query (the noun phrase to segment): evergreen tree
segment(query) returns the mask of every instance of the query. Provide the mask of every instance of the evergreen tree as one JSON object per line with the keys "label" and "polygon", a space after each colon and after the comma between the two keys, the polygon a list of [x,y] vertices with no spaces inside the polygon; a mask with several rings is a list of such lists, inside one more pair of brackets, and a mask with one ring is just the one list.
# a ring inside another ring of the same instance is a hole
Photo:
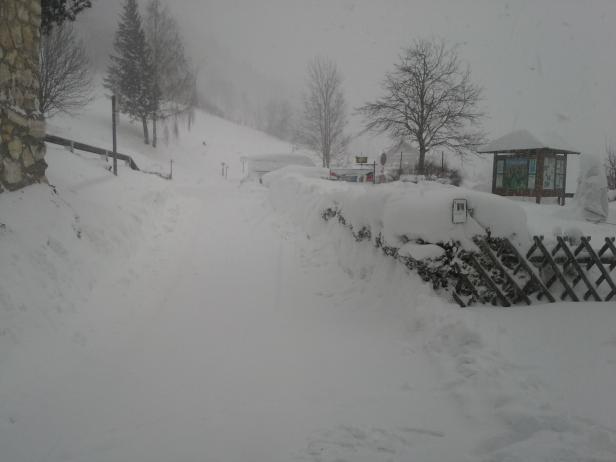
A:
{"label": "evergreen tree", "polygon": [[54,24],[61,25],[65,20],[74,21],[77,14],[83,10],[92,6],[91,0],[42,0],[41,5],[42,16],[41,21],[41,28],[44,34],[48,34]]}
{"label": "evergreen tree", "polygon": [[149,145],[149,136],[147,120],[153,109],[152,95],[154,91],[154,83],[152,77],[152,68],[150,51],[147,44],[136,0],[126,0],[115,37],[113,46],[114,51],[110,58],[111,62],[105,80],[105,87],[112,91],[118,98],[118,107],[119,111],[127,114],[133,119],[142,121],[143,126],[144,142]]}
{"label": "evergreen tree", "polygon": [[167,6],[162,6],[160,0],[150,0],[147,6],[146,13],[145,30],[147,42],[151,51],[152,84],[151,89],[153,132],[152,146],[156,145],[157,139],[156,130],[157,122],[174,116],[174,127],[177,127],[177,117],[184,115],[189,115],[196,104],[195,97],[195,74],[189,61],[185,55],[183,41],[176,22],[171,15]]}

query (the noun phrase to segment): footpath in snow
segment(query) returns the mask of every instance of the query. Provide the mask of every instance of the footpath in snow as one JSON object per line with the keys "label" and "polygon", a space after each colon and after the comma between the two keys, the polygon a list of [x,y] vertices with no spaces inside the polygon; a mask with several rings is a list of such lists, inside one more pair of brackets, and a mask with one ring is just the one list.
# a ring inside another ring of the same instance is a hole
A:
{"label": "footpath in snow", "polygon": [[[202,114],[193,130],[175,149],[175,180],[170,182],[122,169],[119,179],[112,178],[97,159],[84,158],[53,147],[48,154],[50,180],[58,194],[43,186],[0,196],[3,229],[0,233],[0,459],[14,461],[344,461],[616,461],[616,401],[612,399],[616,378],[616,311],[611,303],[557,304],[505,310],[488,307],[461,309],[436,297],[429,287],[368,244],[356,241],[336,224],[311,219],[309,226],[296,215],[276,211],[270,199],[271,190],[255,183],[241,183],[241,155],[285,150],[283,143]],[[38,212],[24,218],[18,205],[40,203]],[[222,161],[230,164],[230,178],[219,177]]]}

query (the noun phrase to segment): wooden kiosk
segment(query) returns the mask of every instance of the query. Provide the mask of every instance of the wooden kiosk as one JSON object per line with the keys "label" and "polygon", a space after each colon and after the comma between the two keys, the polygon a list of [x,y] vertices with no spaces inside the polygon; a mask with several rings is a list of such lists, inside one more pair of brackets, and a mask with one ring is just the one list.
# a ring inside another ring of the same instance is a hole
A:
{"label": "wooden kiosk", "polygon": [[563,147],[561,143],[557,144],[544,142],[526,130],[520,130],[508,134],[479,149],[478,153],[489,153],[494,154],[492,186],[492,193],[505,196],[535,197],[537,203],[541,203],[541,199],[545,197],[556,197],[561,205],[565,204],[567,164],[567,155],[581,153]]}

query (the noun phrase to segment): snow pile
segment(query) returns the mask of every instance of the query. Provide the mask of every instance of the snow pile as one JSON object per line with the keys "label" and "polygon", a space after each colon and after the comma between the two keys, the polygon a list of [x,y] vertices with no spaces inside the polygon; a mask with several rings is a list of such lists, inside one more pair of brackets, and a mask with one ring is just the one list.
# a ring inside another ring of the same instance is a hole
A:
{"label": "snow pile", "polygon": [[159,178],[121,168],[121,175],[114,177],[105,167],[105,161],[99,158],[86,158],[58,147],[48,146],[47,157],[49,165],[47,176],[52,185],[39,184],[14,192],[0,194],[0,326],[0,369],[14,348],[20,344],[36,344],[49,336],[49,326],[55,326],[56,335],[78,342],[81,334],[66,331],[66,320],[81,310],[97,282],[107,274],[113,274],[135,251],[145,233],[158,228],[154,222],[169,199],[169,183]]}
{"label": "snow pile", "polygon": [[607,180],[604,167],[601,163],[600,159],[592,155],[583,155],[580,160],[580,169],[578,181],[578,185],[575,198],[582,217],[588,221],[595,222],[605,222],[609,214]]}
{"label": "snow pile", "polygon": [[[303,222],[309,221],[329,210],[337,212],[355,231],[368,230],[374,240],[378,236],[390,246],[399,247],[409,241],[421,241],[434,244],[459,242],[464,248],[474,249],[473,237],[488,232],[495,237],[506,237],[521,246],[529,241],[525,212],[517,203],[498,196],[432,182],[408,183],[393,183],[375,186],[321,180],[299,169],[291,170],[282,169],[274,174],[264,176],[264,183],[269,186],[272,203],[278,208],[292,214]],[[452,204],[454,199],[466,199],[472,214],[465,223],[457,224],[452,223]]]}

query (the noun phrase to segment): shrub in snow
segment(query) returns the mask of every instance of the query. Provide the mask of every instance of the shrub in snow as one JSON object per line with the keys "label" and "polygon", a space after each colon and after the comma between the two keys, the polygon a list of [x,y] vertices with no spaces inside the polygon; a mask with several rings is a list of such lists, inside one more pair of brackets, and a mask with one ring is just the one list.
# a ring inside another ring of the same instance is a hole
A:
{"label": "shrub in snow", "polygon": [[609,212],[608,203],[607,179],[605,175],[605,170],[601,163],[600,159],[592,155],[582,155],[580,159],[580,173],[579,173],[577,190],[575,195],[577,206],[582,217],[588,221],[595,222],[602,222],[606,221]]}

